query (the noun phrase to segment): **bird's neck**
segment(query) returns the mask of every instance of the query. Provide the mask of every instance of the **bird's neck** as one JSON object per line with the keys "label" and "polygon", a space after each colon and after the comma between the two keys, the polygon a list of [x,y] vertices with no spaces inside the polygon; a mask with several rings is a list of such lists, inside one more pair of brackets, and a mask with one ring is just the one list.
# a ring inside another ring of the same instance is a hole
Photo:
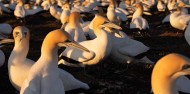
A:
{"label": "bird's neck", "polygon": [[26,57],[28,53],[29,49],[29,41],[27,40],[23,40],[19,41],[15,41],[15,45],[13,49],[13,53],[15,54],[19,54],[14,56],[17,56],[22,57]]}
{"label": "bird's neck", "polygon": [[181,76],[183,76],[179,73],[181,72],[174,73],[172,74],[168,71],[166,71],[163,75],[163,71],[161,70],[157,70],[157,66],[156,68],[154,68],[152,75],[151,81],[152,87],[154,94],[178,94],[176,83],[177,79]]}
{"label": "bird's neck", "polygon": [[22,40],[21,42],[15,41],[15,45],[12,52],[11,53],[10,57],[9,58],[9,65],[12,64],[18,65],[19,64],[23,64],[23,63],[27,56],[29,49],[29,42],[27,41]]}
{"label": "bird's neck", "polygon": [[101,32],[98,24],[94,22],[93,21],[93,25],[92,28],[94,32],[94,34],[98,37],[99,36]]}
{"label": "bird's neck", "polygon": [[51,41],[44,41],[41,48],[41,57],[39,57],[46,61],[47,62],[43,62],[47,64],[54,65],[56,67],[57,67],[58,59],[58,53],[57,55],[58,50],[58,46],[55,45],[57,44],[55,44]]}
{"label": "bird's neck", "polygon": [[79,19],[69,19],[69,25],[71,28],[75,28],[80,26],[80,24]]}
{"label": "bird's neck", "polygon": [[162,82],[158,81],[156,83],[157,86],[154,88],[153,87],[154,94],[178,94],[177,88],[176,85],[176,81],[177,79],[163,78],[162,78],[158,80],[162,80]]}
{"label": "bird's neck", "polygon": [[21,1],[16,5],[23,6],[25,4]]}
{"label": "bird's neck", "polygon": [[138,16],[142,16],[143,12],[143,8],[137,8],[134,14],[133,13],[133,18],[140,17]]}

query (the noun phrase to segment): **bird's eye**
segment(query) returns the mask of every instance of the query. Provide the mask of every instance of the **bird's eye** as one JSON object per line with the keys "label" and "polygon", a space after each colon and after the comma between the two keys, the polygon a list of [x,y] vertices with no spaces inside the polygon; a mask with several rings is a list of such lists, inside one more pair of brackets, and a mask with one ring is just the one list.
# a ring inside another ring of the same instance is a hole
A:
{"label": "bird's eye", "polygon": [[27,35],[27,32],[24,32],[24,35]]}
{"label": "bird's eye", "polygon": [[16,36],[20,35],[19,34],[19,32],[15,32]]}
{"label": "bird's eye", "polygon": [[67,40],[66,39],[65,43],[69,43],[73,41]]}
{"label": "bird's eye", "polygon": [[187,65],[187,64],[183,66],[182,69],[183,70],[190,68],[190,65]]}

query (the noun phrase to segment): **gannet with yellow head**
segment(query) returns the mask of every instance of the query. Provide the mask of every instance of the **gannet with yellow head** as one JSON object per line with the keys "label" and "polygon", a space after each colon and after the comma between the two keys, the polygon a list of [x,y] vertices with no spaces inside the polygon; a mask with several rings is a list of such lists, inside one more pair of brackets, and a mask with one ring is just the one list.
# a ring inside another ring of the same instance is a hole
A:
{"label": "gannet with yellow head", "polygon": [[[100,14],[95,14],[95,16],[93,20],[92,21],[92,28],[96,36],[97,37],[92,40],[89,40],[80,42],[80,44],[87,48],[92,52],[90,53],[89,53],[82,51],[76,50],[78,49],[66,48],[66,50],[61,54],[63,55],[80,62],[84,65],[91,65],[99,63],[99,62],[108,57],[111,51],[112,47],[112,41],[110,35],[107,33],[110,32],[105,29],[108,27],[111,29],[115,28],[117,29],[121,29],[121,27],[113,23],[112,23],[107,19],[102,16],[98,15]],[[67,63],[66,61],[62,61],[60,62]]]}
{"label": "gannet with yellow head", "polygon": [[79,12],[72,12],[69,17],[69,19],[68,23],[65,28],[65,32],[66,30],[72,37],[75,41],[80,42],[87,40],[86,39],[84,32],[80,24],[80,21],[81,17]]}
{"label": "gannet with yellow head", "polygon": [[152,87],[153,91],[154,94],[179,94],[177,88],[176,82],[177,80],[180,76],[189,75],[190,73],[190,59],[182,55],[174,53],[167,55],[163,57],[159,60],[157,62],[153,69],[152,73],[151,82]]}

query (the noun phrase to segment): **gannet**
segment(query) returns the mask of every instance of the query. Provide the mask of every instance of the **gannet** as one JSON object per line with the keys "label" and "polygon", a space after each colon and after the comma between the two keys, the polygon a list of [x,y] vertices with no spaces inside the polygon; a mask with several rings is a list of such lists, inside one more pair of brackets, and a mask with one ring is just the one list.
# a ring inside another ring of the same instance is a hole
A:
{"label": "gannet", "polygon": [[24,20],[23,20],[26,16],[31,15],[33,15],[43,10],[42,9],[42,8],[38,6],[32,6],[31,9],[26,9],[24,6],[24,2],[21,0],[16,1],[18,2],[16,6],[14,11],[14,15],[19,19],[21,19],[21,21],[26,21]]}
{"label": "gannet", "polygon": [[130,29],[137,28],[141,30],[145,30],[150,28],[149,27],[147,20],[142,17],[143,11],[142,3],[140,2],[135,4],[136,10],[133,15],[132,20],[130,24]]}
{"label": "gannet", "polygon": [[162,0],[158,0],[157,7],[158,11],[165,11],[166,10],[166,6],[164,2]]}
{"label": "gannet", "polygon": [[51,4],[50,9],[50,14],[55,18],[58,20],[60,20],[61,12],[62,14],[62,9],[58,7],[58,5],[54,2],[49,3]]}
{"label": "gannet", "polygon": [[115,4],[110,3],[108,8],[107,9],[107,18],[112,22],[116,24],[121,24],[121,22],[126,22],[127,18],[128,19],[126,15],[129,15],[130,13],[126,11],[121,8],[115,8],[117,7],[113,5]]}
{"label": "gannet", "polygon": [[[16,1],[18,2],[15,8],[14,13],[14,14],[18,19],[23,19],[26,15],[26,11],[24,7],[24,2],[21,0]],[[21,21],[22,21],[23,20],[21,20]]]}
{"label": "gannet", "polygon": [[90,10],[94,10],[92,9],[96,7],[96,6],[100,6],[101,5],[98,1],[97,3],[97,0],[89,0],[89,2],[84,6]]}
{"label": "gannet", "polygon": [[[13,36],[15,40],[15,45],[13,50],[9,58],[8,62],[9,78],[13,86],[19,91],[24,81],[29,73],[29,71],[32,66],[32,65],[36,62],[32,60],[27,58],[26,56],[27,56],[29,48],[29,38],[30,36],[29,31],[26,27],[22,26],[17,26],[13,31]],[[89,86],[87,84],[80,81],[75,78],[69,73],[61,69],[58,69],[60,77],[61,77],[64,86],[64,90],[66,91],[79,88],[88,89],[89,89]]]}
{"label": "gannet", "polygon": [[51,6],[51,1],[50,0],[46,0],[42,2],[41,5],[42,6],[44,10],[49,10],[49,9]]}
{"label": "gannet", "polygon": [[181,7],[181,12],[184,14],[188,14],[188,9],[186,9],[190,7],[189,5],[184,3],[184,2],[181,1],[177,3],[178,7]]}
{"label": "gannet", "polygon": [[70,12],[71,12],[71,7],[67,1],[62,7],[62,12],[60,18],[62,25],[62,27],[60,28],[64,29],[66,24],[67,22],[68,24]]}
{"label": "gannet", "polygon": [[169,11],[173,10],[176,4],[176,0],[168,0],[168,2],[167,7]]}
{"label": "gannet", "polygon": [[[94,33],[96,36],[97,37],[92,40],[90,40],[79,42],[79,43],[90,50],[91,52],[92,53],[87,53],[83,51],[75,50],[77,49],[68,48],[67,47],[65,51],[63,51],[62,55],[75,60],[80,62],[84,65],[91,65],[99,63],[101,61],[107,57],[108,57],[111,51],[112,47],[112,42],[111,38],[107,32],[104,28],[105,27],[120,29],[122,28],[112,23],[107,19],[103,17],[98,14],[95,14],[95,16],[92,22],[93,22],[92,28],[93,28]],[[58,62],[60,63],[67,63],[69,62],[64,61]]]}
{"label": "gannet", "polygon": [[[20,94],[65,94],[64,85],[62,84],[63,82],[60,77],[61,77],[57,66],[58,58],[58,53],[57,55],[58,49],[58,48],[63,47],[72,47],[85,51],[89,52],[89,50],[80,45],[72,39],[72,37],[66,32],[60,29],[56,29],[58,30],[54,30],[47,34],[42,44],[41,51],[41,55],[40,57],[31,68],[28,75],[23,84],[21,89]],[[65,77],[65,80],[67,80],[67,77]]]}
{"label": "gannet", "polygon": [[149,7],[151,7],[155,5],[157,1],[158,0],[141,0],[142,3]]}
{"label": "gannet", "polygon": [[78,12],[72,12],[69,17],[69,19],[68,23],[65,28],[65,31],[69,33],[75,41],[80,42],[87,40],[86,39],[85,35],[82,28],[80,24],[80,18],[81,20],[80,13]]}
{"label": "gannet", "polygon": [[190,67],[189,58],[186,57],[182,55],[174,53],[172,53],[163,57],[159,60],[157,62],[153,69],[151,79],[151,84],[153,91],[154,94],[179,94],[178,92],[178,88],[176,84],[177,79],[182,76],[185,75],[189,75],[190,73]]}
{"label": "gannet", "polygon": [[[181,30],[185,30],[185,29],[187,26],[190,20],[190,15],[189,14],[185,14],[182,12],[181,13],[182,9],[181,11],[181,7],[178,6],[176,12],[175,10],[172,14],[171,12],[170,18],[170,22],[171,26],[177,29]],[[185,5],[184,7],[186,7]],[[189,7],[188,5],[187,7]]]}
{"label": "gannet", "polygon": [[[111,35],[112,45],[112,49],[110,55],[111,59],[117,62],[122,63],[123,63],[140,62],[152,64],[154,64],[154,62],[148,59],[146,55],[140,56],[139,55],[147,52],[150,48],[143,44],[142,42],[129,38],[129,36],[121,31],[119,31],[120,35],[119,35],[115,33],[110,33]],[[118,46],[115,46],[116,45]]]}
{"label": "gannet", "polygon": [[[177,4],[176,2],[176,6],[181,7],[181,12],[179,13],[184,14],[188,14],[188,10],[185,8],[189,6],[187,5],[182,2],[178,2]],[[162,24],[166,23],[170,23],[170,16],[174,11],[175,13],[175,9],[171,10],[169,11],[171,11],[170,14],[169,14],[166,16],[164,18],[161,23]],[[175,8],[175,7],[174,6],[174,8]]]}

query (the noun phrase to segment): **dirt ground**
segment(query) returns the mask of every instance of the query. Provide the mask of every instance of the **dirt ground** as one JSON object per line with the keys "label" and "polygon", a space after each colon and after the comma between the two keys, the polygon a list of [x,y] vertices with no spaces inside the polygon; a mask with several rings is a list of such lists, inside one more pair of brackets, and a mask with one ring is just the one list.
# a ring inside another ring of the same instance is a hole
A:
{"label": "dirt ground", "polygon": [[[150,94],[151,85],[150,82],[151,78],[151,74],[153,67],[147,64],[140,63],[132,64],[123,64],[114,62],[108,58],[96,65],[86,67],[84,72],[84,68],[76,68],[60,65],[59,67],[69,72],[82,81],[88,83],[91,89],[86,91],[85,90],[81,90],[66,92],[66,94],[75,94],[79,92],[83,92],[85,94]],[[151,60],[156,62],[160,58],[165,55],[169,53],[173,53],[173,52],[182,54],[190,57],[190,47],[187,43],[184,38],[184,31],[180,31],[175,29],[169,25],[165,25],[158,27],[154,27],[160,23],[163,18],[166,14],[162,13],[153,12],[153,16],[145,16],[149,23],[150,27],[149,32],[150,36],[142,37],[134,36],[128,26],[123,26],[123,31],[133,38],[142,42],[146,45],[152,49],[148,55]],[[27,17],[25,26],[29,29],[31,34],[30,45],[30,51],[27,57],[33,60],[37,60],[40,55],[40,50],[41,44],[46,34],[52,30],[57,29],[61,27],[61,23],[53,18],[47,11],[43,13]],[[4,66],[0,67],[0,94],[17,94],[20,93],[16,91],[10,83],[8,76],[7,61],[11,52],[13,48],[14,44],[10,44],[2,48],[6,56],[6,61]],[[5,15],[0,17],[0,23],[6,22],[10,24],[13,28],[21,24],[16,19],[13,15]]]}

